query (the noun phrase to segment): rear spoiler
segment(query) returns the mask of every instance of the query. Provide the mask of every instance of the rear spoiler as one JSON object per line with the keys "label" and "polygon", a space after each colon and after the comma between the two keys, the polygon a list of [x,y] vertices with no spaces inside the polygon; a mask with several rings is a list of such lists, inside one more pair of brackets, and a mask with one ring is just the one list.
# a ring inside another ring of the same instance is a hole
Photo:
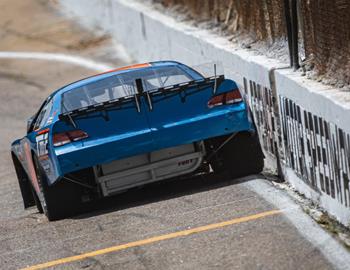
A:
{"label": "rear spoiler", "polygon": [[165,97],[176,94],[180,94],[184,91],[190,88],[196,87],[195,91],[191,93],[187,93],[180,96],[185,102],[186,97],[196,92],[205,89],[209,85],[213,84],[215,87],[221,84],[225,78],[223,74],[219,76],[214,76],[197,80],[195,80],[178,84],[147,91],[140,91],[136,94],[92,105],[81,108],[63,113],[58,116],[60,120],[72,122],[72,118],[75,117],[85,115],[94,112],[105,111],[109,109],[122,109],[128,106],[134,106],[130,104],[133,102],[137,110],[140,111],[140,103],[139,99],[141,96],[145,96],[149,104],[149,109],[152,110],[152,97],[159,95],[164,95]]}

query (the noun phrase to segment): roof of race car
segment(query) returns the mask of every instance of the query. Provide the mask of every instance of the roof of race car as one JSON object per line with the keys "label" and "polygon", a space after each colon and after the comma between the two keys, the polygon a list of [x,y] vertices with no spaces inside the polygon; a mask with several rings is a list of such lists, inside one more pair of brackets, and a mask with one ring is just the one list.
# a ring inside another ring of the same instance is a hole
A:
{"label": "roof of race car", "polygon": [[52,93],[51,96],[53,96],[57,94],[61,94],[65,92],[76,88],[90,83],[122,73],[129,72],[133,71],[137,69],[143,69],[151,67],[174,66],[179,66],[184,65],[180,63],[175,61],[155,61],[157,62],[152,62],[132,65],[119,68],[108,71],[88,77],[72,83],[65,86]]}

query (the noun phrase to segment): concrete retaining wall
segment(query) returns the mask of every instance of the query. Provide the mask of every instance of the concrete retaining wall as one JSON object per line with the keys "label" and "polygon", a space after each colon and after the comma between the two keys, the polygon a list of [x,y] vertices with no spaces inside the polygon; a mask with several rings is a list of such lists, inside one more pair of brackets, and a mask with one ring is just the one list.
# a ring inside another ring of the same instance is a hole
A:
{"label": "concrete retaining wall", "polygon": [[62,6],[74,16],[78,16],[84,26],[93,29],[100,29],[109,33],[119,42],[124,45],[137,62],[144,62],[169,59],[180,61],[192,65],[213,61],[223,62],[226,76],[235,80],[247,95],[260,130],[261,139],[267,158],[267,165],[272,171],[276,169],[277,160],[279,160],[286,179],[302,193],[313,200],[344,224],[350,225],[350,201],[349,188],[350,166],[350,95],[308,80],[293,72],[284,64],[236,47],[226,39],[182,23],[144,4],[130,0],[60,0]]}

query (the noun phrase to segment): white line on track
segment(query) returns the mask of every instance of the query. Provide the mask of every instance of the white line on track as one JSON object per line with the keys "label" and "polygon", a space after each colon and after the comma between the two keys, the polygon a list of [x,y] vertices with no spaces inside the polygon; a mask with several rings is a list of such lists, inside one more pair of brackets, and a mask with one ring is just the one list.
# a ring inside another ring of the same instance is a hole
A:
{"label": "white line on track", "polygon": [[0,58],[7,59],[30,59],[39,60],[54,61],[67,63],[76,65],[100,72],[106,71],[114,68],[109,65],[81,57],[66,54],[56,53],[52,53],[30,52],[20,52],[4,51],[0,51]]}

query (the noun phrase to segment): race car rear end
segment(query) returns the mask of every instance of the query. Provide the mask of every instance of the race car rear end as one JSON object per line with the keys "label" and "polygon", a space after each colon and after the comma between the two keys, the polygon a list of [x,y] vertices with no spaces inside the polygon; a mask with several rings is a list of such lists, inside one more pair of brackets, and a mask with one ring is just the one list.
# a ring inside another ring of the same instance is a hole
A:
{"label": "race car rear end", "polygon": [[39,183],[44,196],[38,196],[43,203],[45,212],[51,220],[75,213],[83,202],[112,195],[148,183],[180,176],[227,170],[235,177],[261,172],[263,165],[263,156],[252,117],[236,83],[216,74],[207,78],[197,71],[177,62],[167,61],[139,65],[106,73],[74,83],[57,91],[54,99],[61,111],[52,116],[50,127],[46,129],[45,159],[34,158]]}

